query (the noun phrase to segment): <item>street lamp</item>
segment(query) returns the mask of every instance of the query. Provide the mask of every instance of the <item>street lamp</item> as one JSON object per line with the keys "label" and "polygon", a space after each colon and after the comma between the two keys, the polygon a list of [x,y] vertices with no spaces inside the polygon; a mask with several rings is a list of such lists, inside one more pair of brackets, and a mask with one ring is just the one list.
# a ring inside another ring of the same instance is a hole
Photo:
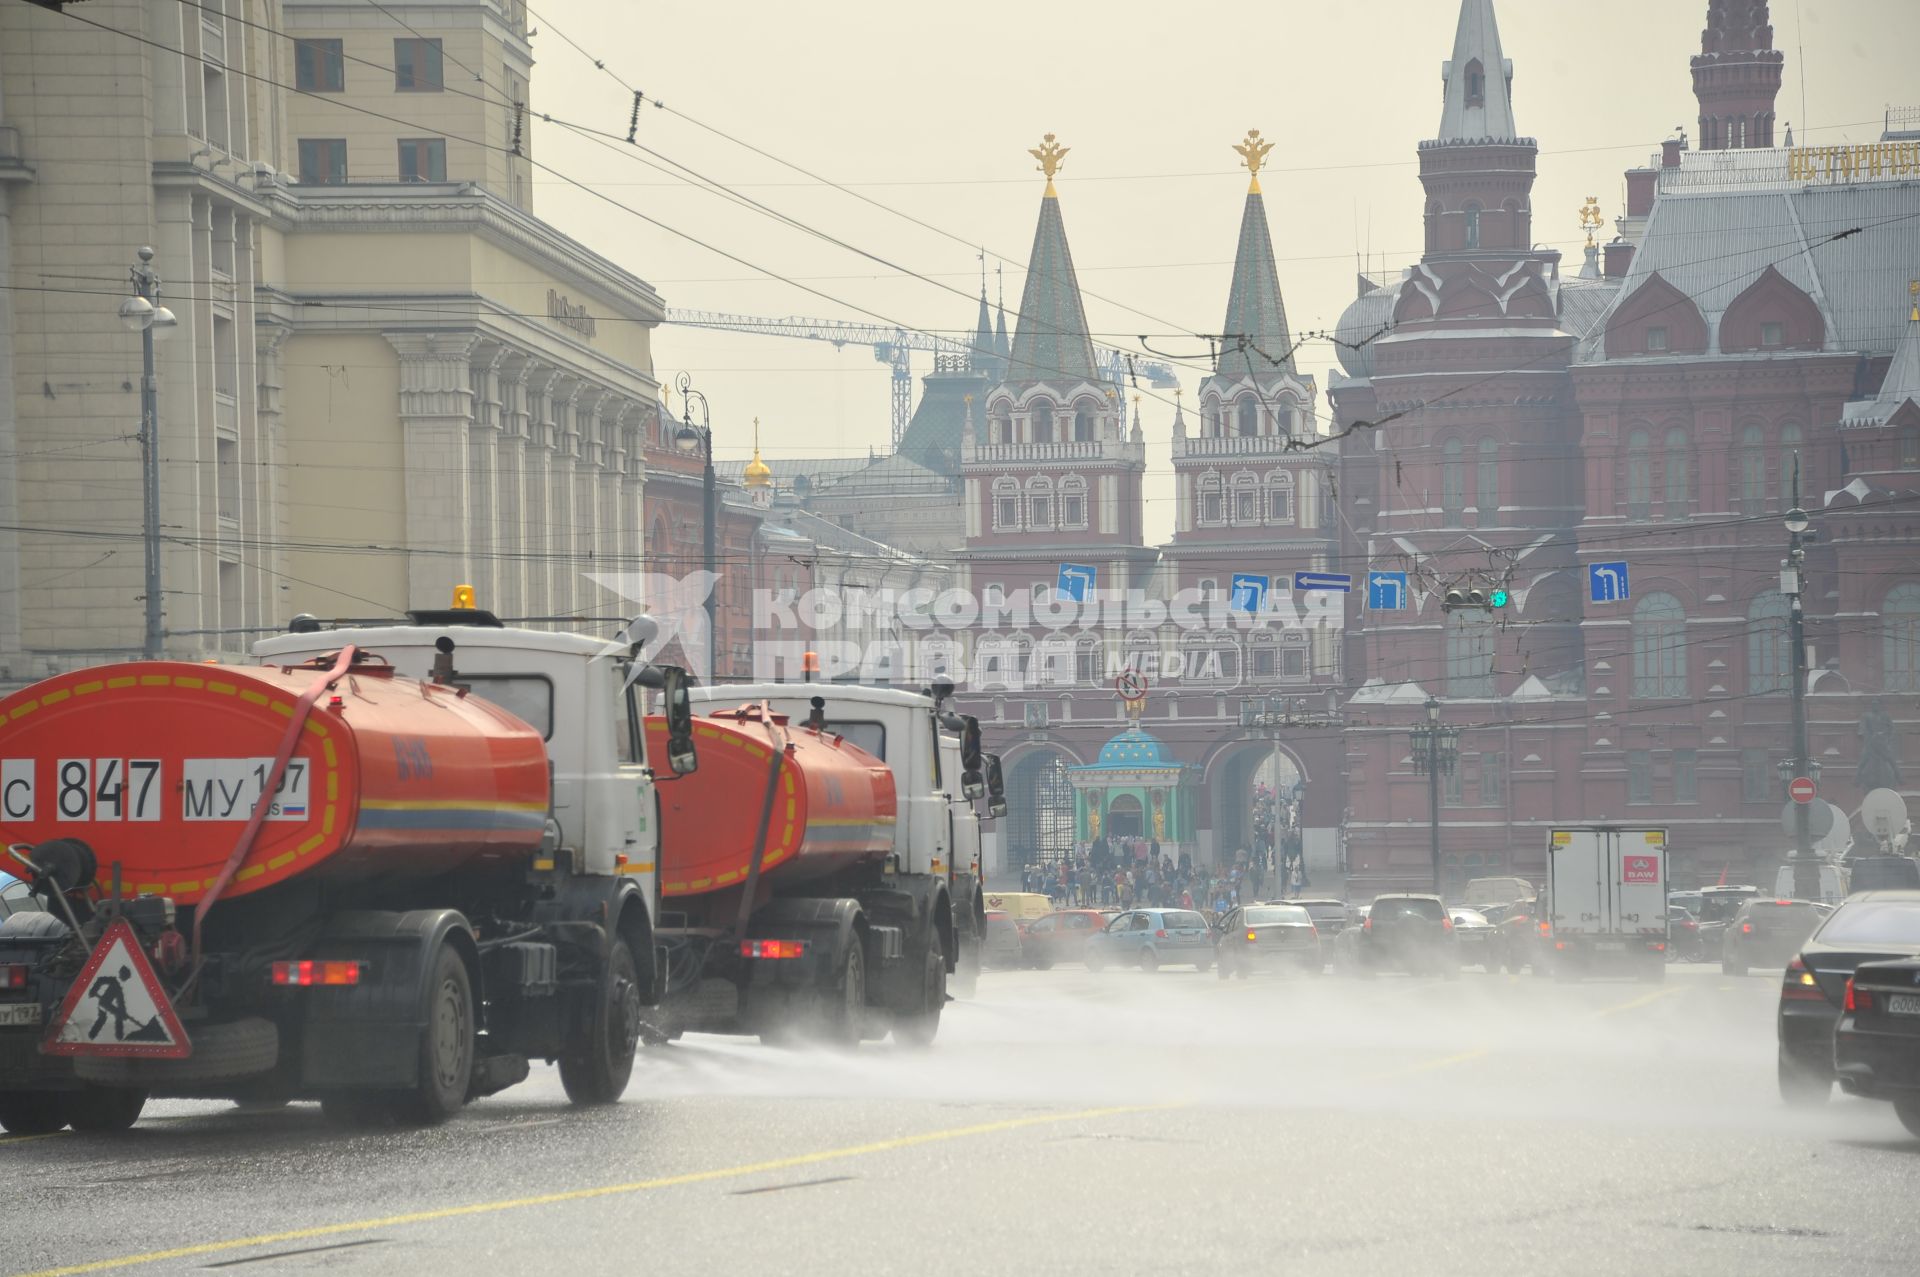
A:
{"label": "street lamp", "polygon": [[1429,781],[1430,817],[1430,855],[1433,889],[1436,894],[1441,893],[1440,852],[1440,775],[1453,773],[1457,762],[1459,729],[1439,725],[1440,701],[1430,695],[1425,704],[1427,722],[1414,727],[1411,732],[1413,746],[1412,757],[1416,774],[1425,774]]}
{"label": "street lamp", "polygon": [[[703,565],[710,581],[704,604],[708,622],[708,679],[717,677],[717,621],[716,540],[716,481],[708,402],[704,394],[692,388],[690,374],[683,372],[676,378],[676,386],[682,398],[681,424],[674,435],[675,448],[686,455],[699,451],[703,458]],[[697,426],[691,421],[691,409],[696,403],[700,410],[700,420]]]}
{"label": "street lamp", "polygon": [[[1810,754],[1805,704],[1807,677],[1804,605],[1804,551],[1802,538],[1809,532],[1810,518],[1800,505],[1800,481],[1799,458],[1795,453],[1792,484],[1792,506],[1782,519],[1789,538],[1789,555],[1781,561],[1781,593],[1789,600],[1788,635],[1790,648],[1793,746],[1792,778],[1814,776]],[[1791,799],[1794,814],[1793,889],[1797,899],[1816,899],[1820,890],[1820,877],[1812,846],[1810,803]]]}
{"label": "street lamp", "polygon": [[138,438],[141,445],[144,565],[144,630],[143,653],[148,660],[163,657],[162,602],[159,523],[158,416],[155,341],[168,338],[179,323],[171,310],[159,302],[161,280],[151,267],[154,251],[150,246],[137,249],[138,263],[129,270],[133,293],[120,304],[117,312],[126,329],[142,334],[143,372],[141,387],[141,423]]}
{"label": "street lamp", "polygon": [[[1301,698],[1277,698],[1268,699],[1263,710],[1251,699],[1242,702],[1240,719],[1242,727],[1261,731],[1271,742],[1272,797],[1273,804],[1271,840],[1272,867],[1280,884],[1282,898],[1286,893],[1285,865],[1280,842],[1280,784],[1282,765],[1281,739],[1284,730],[1333,726],[1333,718],[1310,712]],[[1303,846],[1302,851],[1303,882],[1305,871]]]}

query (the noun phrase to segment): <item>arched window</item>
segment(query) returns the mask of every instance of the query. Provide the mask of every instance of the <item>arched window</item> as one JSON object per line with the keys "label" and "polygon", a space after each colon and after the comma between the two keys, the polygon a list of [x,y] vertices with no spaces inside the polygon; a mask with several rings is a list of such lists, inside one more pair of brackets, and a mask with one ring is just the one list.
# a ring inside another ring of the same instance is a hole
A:
{"label": "arched window", "polygon": [[1248,525],[1261,523],[1263,502],[1256,477],[1247,471],[1232,476],[1232,521],[1237,525]]}
{"label": "arched window", "polygon": [[1496,693],[1493,666],[1495,627],[1491,615],[1482,610],[1451,612],[1446,621],[1446,678],[1448,695],[1454,697],[1491,697]]}
{"label": "arched window", "polygon": [[1649,432],[1637,428],[1628,435],[1625,485],[1628,517],[1635,520],[1644,520],[1650,517],[1651,495],[1651,444]]}
{"label": "arched window", "polygon": [[1074,442],[1092,442],[1095,438],[1096,420],[1094,410],[1084,404],[1077,407],[1074,416]]}
{"label": "arched window", "polygon": [[1632,626],[1634,665],[1633,695],[1640,698],[1677,699],[1687,696],[1687,676],[1685,642],[1685,613],[1678,600],[1668,593],[1653,593],[1643,597],[1635,607]]}
{"label": "arched window", "polygon": [[1045,476],[1034,476],[1027,483],[1028,527],[1035,530],[1047,530],[1053,527],[1054,513],[1052,480]]}
{"label": "arched window", "polygon": [[1218,525],[1226,523],[1222,478],[1216,473],[1208,473],[1199,479],[1198,522],[1203,525]]}
{"label": "arched window", "polygon": [[1259,409],[1257,399],[1251,395],[1246,395],[1239,400],[1237,406],[1237,434],[1243,437],[1251,437],[1259,434]]}
{"label": "arched window", "polygon": [[1755,595],[1752,606],[1747,609],[1747,691],[1755,697],[1788,690],[1793,677],[1787,668],[1787,599],[1777,590],[1769,590],[1764,594]]}
{"label": "arched window", "polygon": [[1920,585],[1902,584],[1888,593],[1882,608],[1883,644],[1883,690],[1894,692],[1920,692]]}
{"label": "arched window", "polygon": [[1275,432],[1279,435],[1289,437],[1293,434],[1295,426],[1295,408],[1291,401],[1282,398],[1276,405],[1274,411]]}
{"label": "arched window", "polygon": [[1443,446],[1442,485],[1442,511],[1448,518],[1457,519],[1465,510],[1465,474],[1463,456],[1463,445],[1458,438],[1447,440]]}
{"label": "arched window", "polygon": [[1481,220],[1482,206],[1476,202],[1469,202],[1464,209],[1465,245],[1466,249],[1476,249],[1480,247],[1481,237]]}
{"label": "arched window", "polygon": [[1010,477],[1004,476],[995,480],[993,484],[993,526],[996,531],[1006,531],[1017,530],[1020,525],[1020,499],[1018,482]]}
{"label": "arched window", "polygon": [[1483,106],[1485,101],[1485,78],[1482,63],[1477,58],[1468,62],[1465,69],[1465,105],[1470,107]]}
{"label": "arched window", "polygon": [[1663,497],[1666,519],[1684,519],[1690,511],[1691,495],[1688,439],[1684,429],[1673,427],[1665,435]]}
{"label": "arched window", "polygon": [[1483,524],[1497,515],[1499,503],[1498,461],[1499,443],[1491,435],[1481,439],[1477,447],[1478,455],[1476,479],[1476,504]]}
{"label": "arched window", "polygon": [[1222,413],[1220,401],[1215,397],[1211,397],[1204,403],[1204,433],[1206,437],[1220,437],[1224,434]]}
{"label": "arched window", "polygon": [[1797,456],[1803,444],[1802,430],[1796,425],[1788,424],[1781,428],[1779,439],[1781,510],[1791,509],[1795,502],[1795,477],[1796,461],[1799,466],[1799,477],[1798,486],[1803,500],[1811,488],[1805,460]]}
{"label": "arched window", "polygon": [[1031,442],[1038,444],[1052,443],[1054,439],[1054,429],[1055,409],[1051,402],[1043,399],[1035,402],[1030,409],[1032,428]]}
{"label": "arched window", "polygon": [[1268,520],[1274,523],[1287,523],[1293,521],[1293,505],[1294,487],[1292,475],[1285,471],[1274,471],[1266,476],[1268,499]]}
{"label": "arched window", "polygon": [[1059,526],[1068,529],[1084,529],[1087,525],[1086,485],[1084,480],[1077,476],[1068,476],[1060,481],[1058,493]]}
{"label": "arched window", "polygon": [[1740,436],[1738,456],[1739,480],[1739,509],[1742,513],[1755,514],[1763,512],[1767,493],[1766,470],[1766,454],[1764,446],[1764,432],[1759,425],[1749,425],[1743,429]]}

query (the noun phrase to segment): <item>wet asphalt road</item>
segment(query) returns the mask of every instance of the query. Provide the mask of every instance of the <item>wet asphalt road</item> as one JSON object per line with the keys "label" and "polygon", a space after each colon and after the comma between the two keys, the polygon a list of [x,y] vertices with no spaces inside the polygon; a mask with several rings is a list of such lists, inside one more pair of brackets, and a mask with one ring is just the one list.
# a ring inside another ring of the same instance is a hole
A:
{"label": "wet asphalt road", "polygon": [[247,1114],[223,1105],[157,1102],[129,1135],[0,1139],[1,1271],[459,1273],[1171,1273],[1268,1272],[1913,1274],[1920,1266],[1920,1150],[1885,1107],[1842,1098],[1815,1115],[1787,1112],[1772,1091],[1774,979],[1727,980],[1713,967],[1680,967],[1664,985],[1551,982],[1467,972],[1457,980],[1221,980],[1188,972],[990,972],[975,1003],[955,1004],[933,1051],[785,1052],[730,1039],[694,1038],[645,1054],[623,1104],[594,1112],[568,1109],[551,1070],[431,1131],[341,1132],[310,1106]]}

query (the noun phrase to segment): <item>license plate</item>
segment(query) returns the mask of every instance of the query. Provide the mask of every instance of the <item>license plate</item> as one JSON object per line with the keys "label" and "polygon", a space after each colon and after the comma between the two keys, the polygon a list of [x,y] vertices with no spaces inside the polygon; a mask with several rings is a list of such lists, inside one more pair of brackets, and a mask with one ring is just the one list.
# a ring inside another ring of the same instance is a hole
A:
{"label": "license plate", "polygon": [[1889,1014],[1912,1015],[1920,1016],[1920,995],[1896,994],[1888,996],[1888,1010]]}
{"label": "license plate", "polygon": [[1621,941],[1599,941],[1596,945],[1596,949],[1614,951],[1623,951],[1625,948],[1625,943]]}
{"label": "license plate", "polygon": [[0,1005],[0,1027],[38,1026],[42,1021],[42,1009],[38,1003]]}

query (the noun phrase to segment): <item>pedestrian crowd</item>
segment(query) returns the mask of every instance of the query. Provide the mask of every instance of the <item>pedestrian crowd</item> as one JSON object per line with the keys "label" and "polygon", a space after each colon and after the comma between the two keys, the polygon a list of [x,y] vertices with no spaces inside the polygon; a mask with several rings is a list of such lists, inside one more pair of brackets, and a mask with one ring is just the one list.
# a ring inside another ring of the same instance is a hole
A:
{"label": "pedestrian crowd", "polygon": [[[1223,911],[1241,904],[1260,901],[1270,873],[1270,855],[1263,846],[1236,852],[1227,866],[1197,866],[1190,851],[1182,849],[1177,858],[1167,853],[1156,838],[1101,837],[1082,844],[1052,863],[1028,863],[1023,871],[1023,890],[1046,894],[1055,908],[1156,906]],[[1299,857],[1290,857],[1274,885],[1277,896],[1298,895],[1306,885]]]}

